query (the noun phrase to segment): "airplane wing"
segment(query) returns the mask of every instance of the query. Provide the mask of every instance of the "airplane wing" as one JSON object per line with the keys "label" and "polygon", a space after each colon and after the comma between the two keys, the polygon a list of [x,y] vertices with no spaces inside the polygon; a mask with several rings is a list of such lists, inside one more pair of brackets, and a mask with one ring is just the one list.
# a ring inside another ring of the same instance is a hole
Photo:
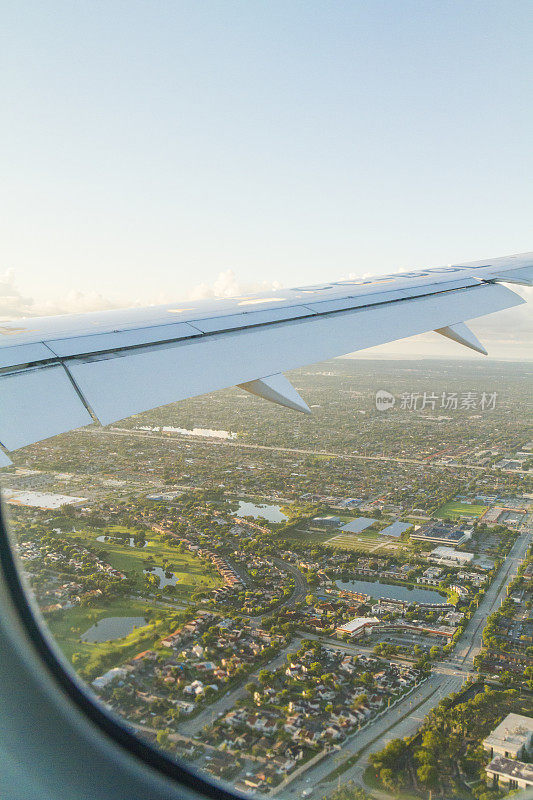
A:
{"label": "airplane wing", "polygon": [[517,305],[525,301],[501,283],[533,285],[533,252],[477,262],[363,279],[346,280],[215,301],[193,302],[74,315],[21,319],[0,325],[0,467],[11,463],[6,452],[94,422],[105,424],[175,401],[235,385],[300,412],[310,410],[282,373],[287,370],[431,330],[481,352],[486,352],[463,321]]}

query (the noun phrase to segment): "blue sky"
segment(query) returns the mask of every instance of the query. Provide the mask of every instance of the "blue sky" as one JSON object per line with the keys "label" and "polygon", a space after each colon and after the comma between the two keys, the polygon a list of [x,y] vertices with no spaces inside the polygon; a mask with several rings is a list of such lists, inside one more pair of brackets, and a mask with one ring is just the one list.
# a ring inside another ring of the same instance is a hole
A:
{"label": "blue sky", "polygon": [[531,101],[533,6],[529,2],[446,2],[381,0],[341,2],[231,2],[134,2],[21,2],[2,5],[1,90],[5,116],[0,135],[2,157],[1,271],[9,270],[0,289],[31,302],[32,307],[83,308],[104,303],[154,302],[209,291],[215,281],[246,288],[277,282],[286,285],[501,255],[532,249],[533,105]]}

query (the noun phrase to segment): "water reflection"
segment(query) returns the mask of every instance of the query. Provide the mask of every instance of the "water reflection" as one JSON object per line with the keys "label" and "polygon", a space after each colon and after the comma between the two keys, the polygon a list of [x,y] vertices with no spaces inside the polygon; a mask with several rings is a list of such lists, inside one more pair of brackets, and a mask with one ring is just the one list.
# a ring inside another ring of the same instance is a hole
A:
{"label": "water reflection", "polygon": [[162,588],[170,585],[175,586],[178,580],[173,572],[165,570],[160,567],[151,567],[153,568],[143,570],[145,575],[153,575],[158,576],[160,580],[159,587]]}
{"label": "water reflection", "polygon": [[336,584],[341,589],[370,595],[372,598],[377,599],[385,598],[409,602],[430,603],[446,603],[446,597],[435,591],[417,588],[410,588],[405,586],[358,580],[345,581],[337,581]]}
{"label": "water reflection", "polygon": [[255,504],[250,502],[240,501],[237,512],[237,516],[243,517],[250,516],[256,518],[263,518],[271,522],[284,522],[289,518],[281,510],[280,505],[266,504]]}
{"label": "water reflection", "polygon": [[123,537],[117,536],[99,535],[96,540],[99,542],[114,542],[128,546],[133,548],[142,549],[147,546],[148,542],[140,539],[136,539],[133,537]]}
{"label": "water reflection", "polygon": [[135,627],[143,626],[147,622],[143,617],[108,617],[100,620],[79,637],[85,642],[97,643],[112,640],[126,636],[132,632]]}

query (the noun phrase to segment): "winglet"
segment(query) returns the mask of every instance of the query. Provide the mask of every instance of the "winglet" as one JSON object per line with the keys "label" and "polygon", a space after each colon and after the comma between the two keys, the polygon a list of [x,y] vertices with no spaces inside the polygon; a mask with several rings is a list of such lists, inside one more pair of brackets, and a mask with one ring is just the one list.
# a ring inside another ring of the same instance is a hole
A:
{"label": "winglet", "polygon": [[533,266],[527,266],[525,267],[513,270],[508,270],[500,272],[498,271],[486,280],[493,282],[498,282],[515,284],[527,286],[533,286]]}
{"label": "winglet", "polygon": [[487,355],[487,351],[482,345],[470,329],[463,323],[458,323],[453,325],[435,329],[436,332],[469,348],[482,354]]}
{"label": "winglet", "polygon": [[289,381],[282,373],[272,375],[237,385],[241,388],[249,392],[262,398],[294,410],[311,415],[310,409]]}

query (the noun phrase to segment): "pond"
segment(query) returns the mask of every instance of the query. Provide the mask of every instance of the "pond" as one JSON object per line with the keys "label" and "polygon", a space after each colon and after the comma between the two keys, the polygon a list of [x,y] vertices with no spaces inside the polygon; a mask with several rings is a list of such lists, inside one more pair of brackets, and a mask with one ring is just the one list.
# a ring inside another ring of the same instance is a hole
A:
{"label": "pond", "polygon": [[136,540],[132,537],[127,538],[117,537],[105,535],[97,536],[97,542],[107,542],[109,541],[114,542],[128,546],[133,548],[142,549],[146,547],[148,543],[145,541],[142,545],[136,544]]}
{"label": "pond", "polygon": [[337,581],[336,584],[340,589],[367,594],[376,599],[386,598],[409,602],[432,603],[446,603],[448,598],[435,591],[425,589],[415,588],[411,589],[405,586],[358,580],[345,581]]}
{"label": "pond", "polygon": [[141,627],[147,623],[144,617],[126,617],[109,617],[101,619],[84,633],[79,637],[85,642],[98,643],[117,639],[126,636],[132,632],[135,627]]}
{"label": "pond", "polygon": [[171,585],[176,585],[177,579],[174,573],[165,571],[162,567],[154,567],[152,568],[143,570],[145,575],[157,575],[160,579],[160,588],[162,588]]}
{"label": "pond", "polygon": [[265,504],[255,504],[250,502],[240,501],[236,516],[243,517],[250,516],[254,518],[263,518],[269,521],[278,523],[286,521],[289,518],[281,511],[281,507],[277,505]]}

